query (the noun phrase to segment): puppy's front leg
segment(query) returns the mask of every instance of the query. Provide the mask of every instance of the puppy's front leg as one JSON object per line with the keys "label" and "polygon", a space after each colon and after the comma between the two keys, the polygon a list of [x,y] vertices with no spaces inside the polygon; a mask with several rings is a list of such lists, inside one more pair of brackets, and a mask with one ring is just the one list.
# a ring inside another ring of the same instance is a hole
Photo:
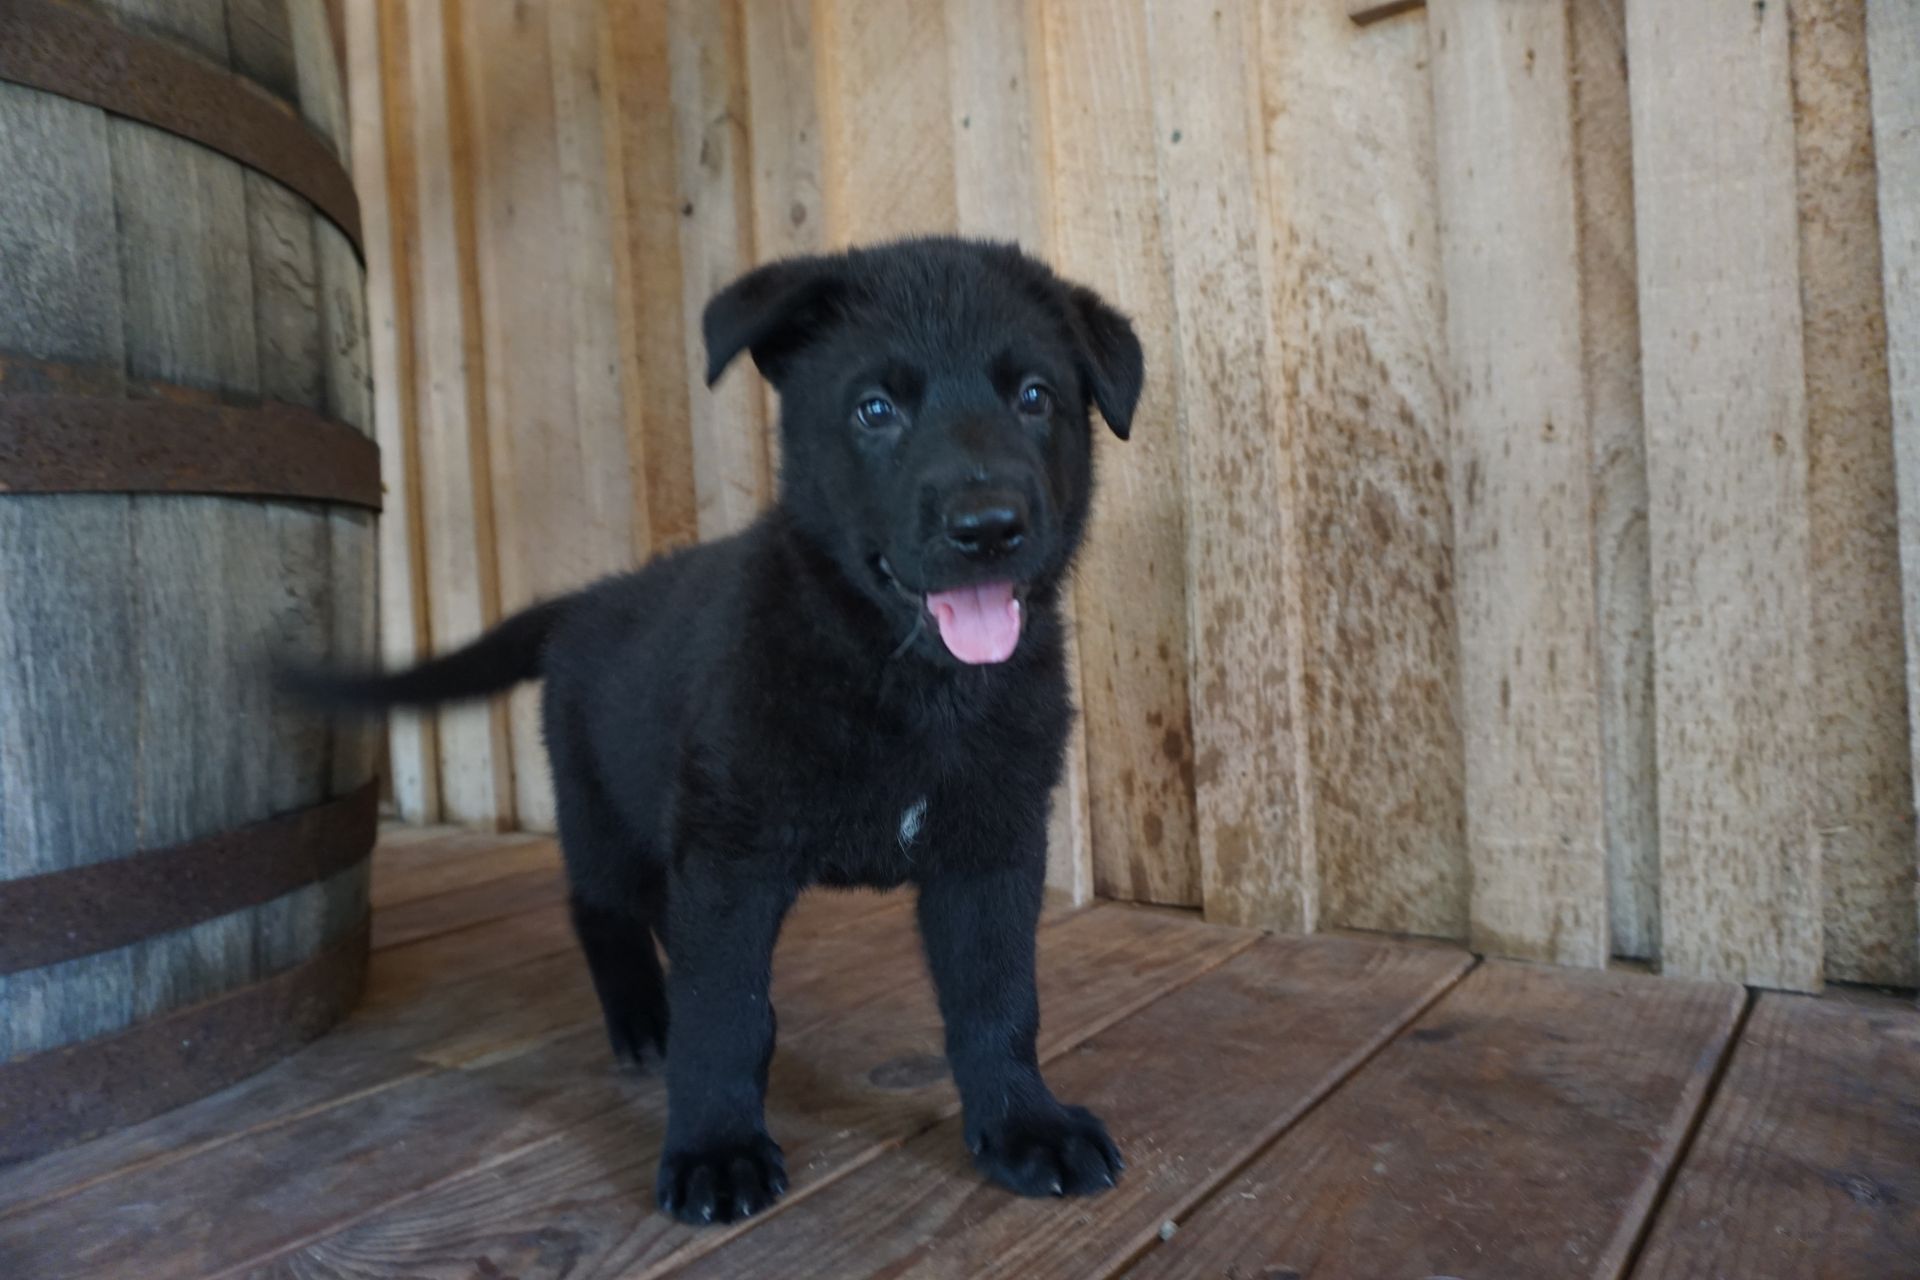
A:
{"label": "puppy's front leg", "polygon": [[1042,1077],[1037,1060],[1038,1007],[1034,973],[1035,933],[1041,901],[1044,858],[1036,856],[1023,865],[987,871],[943,872],[922,882],[918,906],[920,925],[945,1022],[948,1059],[964,1104],[966,1140],[977,1167],[994,1181],[1024,1196],[1091,1194],[1111,1187],[1124,1165],[1102,1122],[1086,1109],[1057,1102]]}
{"label": "puppy's front leg", "polygon": [[771,955],[782,917],[795,896],[791,885],[752,879],[747,869],[718,857],[680,858],[669,892],[669,1005],[672,1029],[667,1051],[668,1126],[655,1194],[661,1207],[679,1219],[696,1224],[735,1221],[767,1207],[786,1190],[787,1179],[781,1150],[764,1129],[764,1099],[775,1036],[775,1017],[769,995]]}

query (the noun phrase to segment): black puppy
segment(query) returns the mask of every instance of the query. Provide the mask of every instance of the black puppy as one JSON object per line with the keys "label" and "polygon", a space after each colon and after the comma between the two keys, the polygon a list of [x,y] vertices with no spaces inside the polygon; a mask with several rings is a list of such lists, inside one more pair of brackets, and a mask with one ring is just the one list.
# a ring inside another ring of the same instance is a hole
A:
{"label": "black puppy", "polygon": [[631,1059],[664,1048],[670,1108],[658,1203],[688,1222],[729,1221],[768,1206],[787,1185],[780,1149],[764,1129],[763,1098],[776,1027],[769,996],[770,957],[784,912],[808,885],[917,886],[919,918],[975,1162],[992,1180],[1025,1195],[1095,1192],[1113,1184],[1121,1158],[1096,1116],[1055,1100],[1037,1067],[1034,938],[1042,891],[1048,809],[1071,719],[1058,602],[1092,493],[1090,405],[1125,439],[1143,382],[1142,349],[1124,316],[1012,247],[940,238],[772,263],[715,296],[703,317],[711,383],[743,349],[781,393],[782,465],[778,503],[749,529],[516,615],[468,648],[401,674],[311,681],[310,692],[367,706],[440,703],[544,676],[544,719],[577,927],[616,1052]]}

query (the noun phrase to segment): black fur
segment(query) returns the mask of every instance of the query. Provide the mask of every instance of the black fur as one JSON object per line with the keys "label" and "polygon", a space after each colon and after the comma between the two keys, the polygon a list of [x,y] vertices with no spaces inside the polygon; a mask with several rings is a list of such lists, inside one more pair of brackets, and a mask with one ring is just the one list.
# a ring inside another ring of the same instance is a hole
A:
{"label": "black fur", "polygon": [[[1027,1195],[1095,1192],[1113,1183],[1121,1161],[1098,1118],[1054,1099],[1037,1068],[1034,932],[1041,901],[1049,800],[1071,720],[1057,604],[1091,499],[1091,407],[1124,439],[1142,386],[1142,351],[1126,319],[1009,246],[931,239],[769,264],[720,292],[704,315],[711,380],[744,350],[782,393],[782,471],[778,503],[744,533],[678,553],[512,619],[471,647],[397,676],[309,678],[306,692],[359,706],[477,696],[539,674],[575,920],[617,1053],[633,1059],[664,1047],[670,1107],[657,1198],[686,1221],[732,1221],[769,1205],[787,1184],[779,1150],[763,1127],[763,1096],[776,1025],[769,997],[770,954],[785,910],[808,885],[917,886],[919,919],[976,1163],[992,1180]],[[1010,658],[967,666],[948,652],[922,596],[986,580],[1018,582],[1025,624]],[[1003,522],[984,546],[970,531],[983,511]]]}

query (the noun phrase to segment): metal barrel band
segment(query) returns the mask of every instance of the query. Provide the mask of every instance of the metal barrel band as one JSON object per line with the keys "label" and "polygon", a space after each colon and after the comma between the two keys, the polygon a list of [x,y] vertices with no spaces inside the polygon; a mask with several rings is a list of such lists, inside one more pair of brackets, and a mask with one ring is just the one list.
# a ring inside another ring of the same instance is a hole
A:
{"label": "metal barrel band", "polygon": [[357,925],[296,966],[204,1002],[161,1015],[100,1038],[0,1064],[0,1163],[23,1159],[134,1123],[212,1092],[273,1064],[337,1023],[357,1001],[366,981],[370,932],[367,916]]}
{"label": "metal barrel band", "polygon": [[271,401],[248,407],[97,395],[0,393],[0,493],[188,493],[281,498],[349,504],[379,510],[382,497],[378,446],[347,424],[303,408]]}
{"label": "metal barrel band", "polygon": [[377,784],[371,781],[346,796],[203,838],[39,875],[0,882],[0,975],[34,969],[117,948],[273,900],[350,868],[369,856],[377,831]]}
{"label": "metal barrel band", "polygon": [[364,261],[360,211],[349,173],[321,136],[283,102],[250,81],[190,51],[121,25],[89,4],[68,0],[5,0],[0,5],[0,79],[88,104],[186,138],[274,179],[302,196],[342,230]]}

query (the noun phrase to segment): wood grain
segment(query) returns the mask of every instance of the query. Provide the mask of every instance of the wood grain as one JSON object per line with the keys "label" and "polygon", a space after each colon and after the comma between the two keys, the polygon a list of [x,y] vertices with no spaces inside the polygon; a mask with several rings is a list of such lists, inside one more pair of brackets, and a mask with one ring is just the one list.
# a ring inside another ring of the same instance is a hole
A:
{"label": "wood grain", "polygon": [[[139,846],[139,817],[134,790],[124,785],[124,768],[136,751],[140,672],[128,658],[135,646],[131,500],[124,496],[14,496],[0,505],[0,579],[7,583],[8,606],[0,612],[0,874],[17,878],[113,857]],[[106,115],[94,108],[0,83],[0,215],[0,352],[89,365],[116,383],[125,362],[119,260]],[[79,959],[51,970],[0,977],[0,1060],[125,1025],[131,1014],[131,955],[123,951]]]}
{"label": "wood grain", "polygon": [[1655,1224],[1634,1276],[1654,1280],[1713,1275],[1764,1275],[1781,1280],[1908,1275],[1920,1256],[1920,1124],[1920,1011],[1898,998],[1862,992],[1834,993],[1819,999],[1768,993],[1760,995],[1735,1057]]}
{"label": "wood grain", "polygon": [[1187,678],[1185,482],[1175,396],[1175,315],[1160,204],[1155,120],[1142,0],[1097,0],[1043,8],[1054,203],[1054,254],[1063,273],[1092,286],[1132,318],[1145,350],[1148,381],[1127,443],[1098,432],[1094,448],[1099,485],[1074,591],[1086,736],[1094,890],[1098,896],[1194,906],[1200,901]]}
{"label": "wood grain", "polygon": [[[415,250],[408,258],[417,327],[413,362],[426,560],[427,604],[434,647],[443,652],[469,642],[499,618],[477,275],[469,269],[475,238],[472,141],[464,66],[463,33],[432,0],[408,0],[406,37],[408,100],[404,115],[412,124],[413,195],[416,203]],[[504,705],[483,704],[440,710],[436,716],[441,798],[446,817],[488,828],[513,825],[510,731]]]}
{"label": "wood grain", "polygon": [[[652,1210],[651,1182],[661,1139],[658,1101],[612,1125],[604,1120],[580,1126],[507,1162],[475,1170],[283,1260],[267,1274],[291,1276],[344,1268],[376,1274],[467,1275],[480,1259],[508,1274],[551,1274],[559,1256],[573,1276],[622,1276],[708,1250],[742,1228],[689,1229]],[[789,1204],[954,1110],[955,1100],[939,1060],[940,1024],[929,988],[912,969],[857,963],[863,933],[865,955],[888,954],[912,935],[887,943],[870,925],[849,936],[850,950],[832,958],[817,945],[776,956],[775,1001],[781,1012],[782,1044],[773,1059],[768,1124],[783,1144],[794,1183]],[[1052,1057],[1248,945],[1249,937],[1144,914],[1095,908],[1042,928],[1043,1057]],[[562,1219],[543,1206],[566,1204]]]}
{"label": "wood grain", "polygon": [[1625,974],[1581,973],[1492,962],[1467,977],[1327,1102],[1310,1113],[1159,1244],[1130,1276],[1263,1274],[1518,1276],[1618,1276],[1733,1031],[1745,997],[1738,987]]}
{"label": "wood grain", "polygon": [[393,946],[468,926],[476,922],[506,917],[531,908],[567,901],[567,885],[555,866],[547,865],[482,880],[466,881],[439,894],[386,904],[373,923],[372,938],[374,948]]}
{"label": "wood grain", "polygon": [[744,54],[738,5],[669,0],[667,18],[672,111],[677,158],[682,299],[685,316],[682,370],[689,388],[695,488],[700,537],[710,539],[735,532],[748,525],[770,498],[763,396],[750,362],[742,361],[710,389],[704,384],[707,360],[700,318],[709,299],[753,264]]}
{"label": "wood grain", "polygon": [[1455,598],[1459,626],[1472,946],[1488,954],[1597,968],[1609,956],[1592,516],[1592,426],[1583,373],[1583,335],[1568,12],[1562,3],[1439,5],[1431,14],[1440,221],[1452,407]]}
{"label": "wood grain", "polygon": [[1659,907],[1658,827],[1647,518],[1647,481],[1634,227],[1631,122],[1624,31],[1624,0],[1594,0],[1566,6],[1572,68],[1574,160],[1578,227],[1583,376],[1591,432],[1594,571],[1610,947],[1618,955],[1651,959],[1658,951]]}
{"label": "wood grain", "polygon": [[958,213],[944,6],[936,3],[901,5],[884,0],[816,0],[812,28],[824,143],[826,216],[829,244],[837,246],[954,230]]}
{"label": "wood grain", "polygon": [[1910,985],[1920,983],[1920,937],[1916,937],[1915,852],[1903,639],[1898,614],[1888,607],[1900,591],[1894,451],[1881,268],[1876,252],[1880,238],[1863,5],[1845,0],[1815,0],[1790,7],[1798,187],[1800,292],[1804,318],[1813,722],[1807,748],[1819,762],[1812,797],[1823,896],[1823,967],[1829,978]]}
{"label": "wood grain", "polygon": [[[1083,1276],[1118,1274],[1166,1222],[1201,1200],[1226,1175],[1295,1121],[1462,973],[1472,961],[1464,952],[1406,948],[1346,939],[1266,940],[1074,1049],[1052,1073],[1055,1090],[1103,1115],[1129,1163],[1117,1189],[1065,1211],[1059,1203],[1018,1199],[984,1185],[968,1164],[958,1121],[945,1121],[675,1274],[692,1276],[885,1274],[892,1277]],[[1171,1053],[1167,1047],[1200,1039],[1217,1048],[1206,1055]]]}
{"label": "wood grain", "polygon": [[[1627,13],[1649,480],[1661,843],[1661,962],[1666,971],[1799,989],[1818,987],[1821,974],[1820,864],[1812,826],[1813,782],[1805,758],[1812,742],[1807,435],[1787,6],[1716,1],[1686,6],[1631,6]],[[1717,126],[1703,131],[1687,122],[1711,118]]]}
{"label": "wood grain", "polygon": [[[415,384],[412,376],[414,320],[409,257],[414,212],[411,95],[403,82],[390,94],[389,81],[407,74],[405,15],[398,6],[357,3],[345,8],[350,116],[366,247],[366,300],[374,435],[381,448],[384,516],[379,523],[379,658],[385,667],[404,668],[431,651],[425,584],[425,532],[422,520]],[[386,772],[400,817],[415,824],[439,821],[438,756],[432,715],[396,711],[388,717]]]}
{"label": "wood grain", "polygon": [[1186,487],[1187,656],[1201,896],[1208,919],[1309,932],[1316,923],[1319,888],[1304,707],[1302,582],[1292,440],[1276,429],[1286,400],[1268,381],[1282,376],[1266,288],[1274,262],[1264,170],[1255,165],[1248,181],[1220,184],[1216,177],[1259,151],[1263,101],[1257,5],[1220,3],[1206,17],[1178,4],[1149,3],[1147,49],[1176,334],[1173,369]]}
{"label": "wood grain", "polygon": [[[1053,241],[1048,91],[1038,0],[947,0],[945,35],[953,100],[951,113],[958,232],[1012,241],[1045,259]],[[1053,796],[1048,841],[1048,884],[1078,903],[1092,898],[1092,859],[1084,720],[1077,716],[1069,742],[1064,776]],[[1067,667],[1076,706],[1081,683],[1077,632],[1071,596],[1062,603],[1068,626]]]}
{"label": "wood grain", "polygon": [[1920,789],[1920,13],[1893,0],[1869,0],[1867,32],[1874,130],[1890,393],[1898,502],[1898,517],[1912,774]]}
{"label": "wood grain", "polygon": [[372,901],[379,908],[433,896],[507,875],[542,870],[558,875],[560,864],[559,849],[551,839],[533,835],[509,838],[444,828],[432,837],[397,847],[383,847],[373,866]]}
{"label": "wood grain", "polygon": [[1453,584],[1443,285],[1436,227],[1435,144],[1427,22],[1416,20],[1360,28],[1321,0],[1262,0],[1260,11],[1264,153],[1275,250],[1270,307],[1283,417],[1277,432],[1293,453],[1303,581],[1303,687],[1322,925],[1465,938],[1470,884],[1465,850],[1462,743],[1458,717],[1459,651]]}
{"label": "wood grain", "polygon": [[687,334],[681,271],[677,156],[673,117],[667,10],[662,4],[603,3],[600,72],[616,295],[625,433],[635,487],[634,559],[695,541],[699,534],[689,388],[685,373]]}

